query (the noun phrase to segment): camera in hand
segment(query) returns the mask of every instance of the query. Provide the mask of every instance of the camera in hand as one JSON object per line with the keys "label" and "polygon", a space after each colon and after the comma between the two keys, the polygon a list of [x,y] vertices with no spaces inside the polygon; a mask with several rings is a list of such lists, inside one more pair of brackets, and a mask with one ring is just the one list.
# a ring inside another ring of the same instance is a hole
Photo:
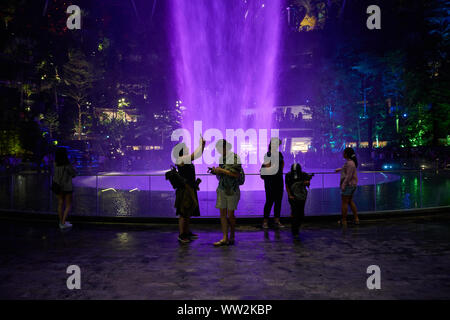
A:
{"label": "camera in hand", "polygon": [[307,174],[308,178],[308,180],[309,180],[313,179],[311,178],[314,177],[315,174],[313,173],[311,174]]}
{"label": "camera in hand", "polygon": [[199,186],[202,181],[201,179],[197,178],[195,181],[195,188],[198,192],[200,190],[199,187]]}

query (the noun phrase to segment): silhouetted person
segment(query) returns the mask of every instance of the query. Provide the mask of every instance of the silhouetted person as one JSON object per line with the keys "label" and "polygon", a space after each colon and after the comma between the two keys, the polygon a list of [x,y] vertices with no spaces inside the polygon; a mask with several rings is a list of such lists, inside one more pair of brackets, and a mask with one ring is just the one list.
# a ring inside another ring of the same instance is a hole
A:
{"label": "silhouetted person", "polygon": [[342,204],[341,210],[342,216],[341,221],[339,221],[343,226],[347,226],[347,218],[348,206],[350,205],[354,216],[354,220],[355,224],[359,224],[359,220],[357,212],[357,208],[353,200],[353,195],[356,189],[358,180],[357,175],[356,169],[358,164],[355,152],[352,148],[348,147],[343,151],[343,156],[346,160],[346,162],[342,168],[336,169],[336,172],[341,172],[340,184]]}
{"label": "silhouetted person", "polygon": [[[216,175],[219,180],[219,183],[217,189],[217,197],[216,206],[220,211],[221,229],[222,227],[223,236],[221,240],[213,244],[216,246],[233,245],[235,241],[235,227],[236,219],[234,213],[237,208],[238,203],[240,199],[240,195],[239,182],[242,169],[240,160],[237,154],[233,153],[231,150],[232,146],[225,139],[221,139],[216,144],[217,151],[222,155],[219,161],[219,167],[212,167],[210,170],[211,173]],[[228,226],[230,230],[230,232],[228,236]]]}
{"label": "silhouetted person", "polygon": [[[179,145],[181,149],[177,155],[175,155],[178,172],[181,177],[184,178],[185,184],[184,188],[176,188],[176,213],[179,217],[179,235],[178,240],[183,243],[186,243],[199,237],[190,231],[190,216],[200,216],[197,191],[198,187],[196,180],[195,166],[192,162],[202,155],[205,145],[205,141],[201,136],[198,148],[191,154],[189,154],[189,150],[185,144]],[[191,203],[191,208],[186,208],[184,207],[182,198],[190,193],[194,199]]]}
{"label": "silhouetted person", "polygon": [[286,174],[285,180],[286,186],[286,190],[289,198],[289,202],[291,207],[291,219],[292,217],[291,228],[292,234],[296,239],[298,236],[300,227],[304,219],[305,212],[305,206],[307,198],[307,191],[306,187],[309,187],[312,176],[302,171],[301,165],[295,162],[291,167],[290,172]]}
{"label": "silhouetted person", "polygon": [[52,190],[57,194],[58,202],[58,209],[59,225],[60,229],[70,228],[72,224],[66,220],[72,206],[72,200],[73,190],[72,179],[76,176],[76,172],[72,166],[70,162],[65,148],[59,147],[55,153],[55,163]]}
{"label": "silhouetted person", "polygon": [[[271,209],[274,204],[274,215],[275,225],[278,227],[284,227],[279,220],[280,218],[282,201],[284,189],[283,182],[283,175],[284,161],[282,153],[278,151],[281,144],[281,140],[277,138],[272,138],[268,148],[262,168],[271,169],[272,165],[275,171],[271,174],[263,175],[262,173],[261,177],[264,181],[264,184],[266,200],[264,207],[264,215],[263,228],[267,230]],[[278,163],[271,163],[270,159],[272,148],[278,152]],[[277,169],[274,165],[278,165]]]}

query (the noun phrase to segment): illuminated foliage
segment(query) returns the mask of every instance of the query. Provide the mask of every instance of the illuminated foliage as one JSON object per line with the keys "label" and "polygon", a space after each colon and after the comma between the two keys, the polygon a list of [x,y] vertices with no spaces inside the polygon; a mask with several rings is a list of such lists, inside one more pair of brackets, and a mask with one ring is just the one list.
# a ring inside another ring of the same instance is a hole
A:
{"label": "illuminated foliage", "polygon": [[63,92],[74,101],[77,107],[77,113],[78,115],[75,127],[78,139],[81,140],[84,126],[85,126],[83,115],[87,112],[87,108],[89,105],[88,97],[94,81],[93,67],[89,61],[87,61],[85,56],[81,51],[75,50],[69,53],[69,60],[63,67],[63,75],[62,77],[64,85]]}

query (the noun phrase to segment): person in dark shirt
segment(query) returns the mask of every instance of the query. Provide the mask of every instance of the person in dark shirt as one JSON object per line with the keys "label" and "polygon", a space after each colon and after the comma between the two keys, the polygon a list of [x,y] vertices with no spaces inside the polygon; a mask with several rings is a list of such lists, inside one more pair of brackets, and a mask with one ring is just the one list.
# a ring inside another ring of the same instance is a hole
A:
{"label": "person in dark shirt", "polygon": [[[173,149],[176,150],[181,149],[174,157],[176,160],[176,165],[179,175],[185,180],[186,184],[185,188],[192,192],[195,198],[193,210],[181,210],[181,208],[177,206],[177,216],[179,216],[179,235],[178,240],[183,243],[187,243],[194,239],[198,238],[198,236],[190,231],[190,216],[200,216],[198,201],[196,179],[195,167],[192,162],[201,156],[205,147],[205,140],[200,136],[199,147],[191,154],[189,154],[189,150],[186,145],[182,144],[178,145],[179,147]],[[181,192],[185,192],[186,190],[177,189],[177,195],[180,195]]]}
{"label": "person in dark shirt", "polygon": [[292,220],[291,227],[292,235],[298,240],[299,230],[304,218],[304,213],[305,205],[307,197],[307,191],[306,187],[310,187],[310,181],[312,176],[302,171],[300,164],[294,163],[291,167],[290,172],[286,174],[285,180],[286,184],[286,190],[288,194],[290,206],[291,206],[291,214]]}
{"label": "person in dark shirt", "polygon": [[[274,215],[275,225],[280,228],[284,227],[280,222],[280,218],[282,199],[284,190],[283,181],[283,175],[284,161],[282,153],[278,151],[281,144],[281,140],[277,138],[272,138],[268,148],[262,168],[266,168],[266,174],[261,170],[261,177],[264,181],[266,200],[264,207],[264,213],[263,228],[267,229],[271,210],[273,205],[275,204],[274,209]],[[273,161],[273,164],[271,160],[272,151],[275,152],[275,149],[278,153],[278,161]]]}

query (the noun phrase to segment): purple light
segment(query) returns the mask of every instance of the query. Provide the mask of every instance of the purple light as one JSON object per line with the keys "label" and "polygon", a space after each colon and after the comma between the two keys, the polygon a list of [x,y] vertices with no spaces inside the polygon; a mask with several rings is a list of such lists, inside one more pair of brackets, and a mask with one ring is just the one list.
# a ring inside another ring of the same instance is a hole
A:
{"label": "purple light", "polygon": [[[221,130],[242,128],[271,129],[271,116],[275,95],[275,75],[280,35],[280,26],[281,0],[272,0],[262,6],[262,1],[218,0],[171,0],[171,16],[173,27],[171,36],[177,83],[177,93],[186,108],[182,126],[193,133],[193,121],[203,121],[203,131],[213,127]],[[255,117],[246,122],[242,113],[243,109],[254,109]],[[196,144],[198,137],[192,137]]]}

